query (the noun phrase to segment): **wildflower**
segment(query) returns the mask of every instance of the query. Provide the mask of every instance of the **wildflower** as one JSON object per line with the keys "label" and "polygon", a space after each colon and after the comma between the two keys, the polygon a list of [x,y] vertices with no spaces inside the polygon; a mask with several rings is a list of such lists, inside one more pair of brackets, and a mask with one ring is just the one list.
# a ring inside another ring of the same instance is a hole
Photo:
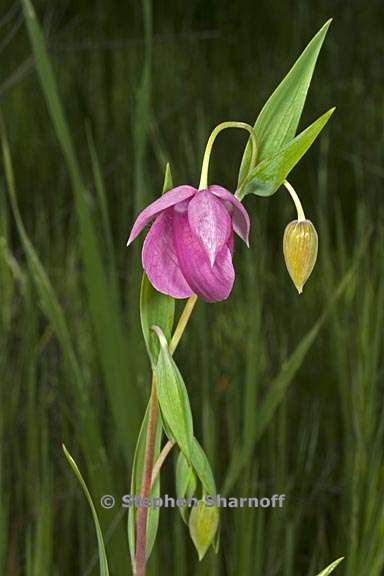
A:
{"label": "wildflower", "polygon": [[186,184],[172,189],[143,210],[138,217],[133,227],[128,242],[128,246],[150,221],[154,221],[144,241],[142,253],[142,261],[143,267],[151,283],[158,291],[180,299],[196,295],[209,303],[227,299],[234,285],[235,273],[232,262],[234,240],[233,231],[248,245],[250,222],[247,212],[240,202],[228,191],[220,186],[213,185],[203,190],[198,190]]}

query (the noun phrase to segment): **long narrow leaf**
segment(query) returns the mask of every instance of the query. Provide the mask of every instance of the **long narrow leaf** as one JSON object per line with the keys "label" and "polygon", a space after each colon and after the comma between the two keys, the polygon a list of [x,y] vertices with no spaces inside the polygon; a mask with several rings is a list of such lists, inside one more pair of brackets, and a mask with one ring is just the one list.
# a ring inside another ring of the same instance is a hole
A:
{"label": "long narrow leaf", "polygon": [[129,349],[126,343],[122,322],[123,315],[117,306],[118,298],[112,292],[114,285],[107,281],[108,275],[103,264],[95,227],[86,198],[86,192],[80,168],[63,108],[60,99],[57,85],[47,51],[43,34],[30,0],[22,0],[24,14],[35,58],[35,62],[40,81],[54,128],[67,164],[73,190],[77,215],[79,221],[81,250],[85,266],[85,278],[89,299],[90,309],[96,335],[96,340],[115,424],[123,448],[128,460],[133,452],[133,439],[136,435],[138,427],[139,401],[137,389],[128,383],[133,382],[129,362]]}
{"label": "long narrow leaf", "polygon": [[[266,157],[275,153],[295,135],[303,109],[319,53],[331,22],[328,20],[310,42],[297,60],[294,65],[269,98],[262,109],[255,123],[255,134],[258,145],[258,162],[263,161]],[[251,156],[251,147],[248,141],[244,154],[239,175],[239,183],[248,173]]]}
{"label": "long narrow leaf", "polygon": [[111,480],[107,471],[107,458],[86,385],[76,354],[66,319],[54,289],[24,226],[18,204],[13,166],[5,128],[1,113],[0,114],[0,135],[4,167],[10,203],[22,245],[26,255],[29,270],[37,292],[43,310],[60,344],[68,372],[75,389],[75,402],[82,446],[90,469],[95,469],[95,459],[98,455],[100,465],[97,469],[97,473],[92,475],[93,486],[102,489],[102,484],[111,486]]}
{"label": "long narrow leaf", "polygon": [[109,571],[107,558],[104,543],[103,537],[97,513],[91,496],[86,484],[76,463],[64,445],[62,447],[66,458],[80,484],[85,495],[91,510],[97,535],[98,546],[100,567],[100,576],[109,576]]}
{"label": "long narrow leaf", "polygon": [[154,329],[159,339],[160,345],[160,351],[157,364],[154,373],[158,398],[162,416],[166,425],[165,430],[170,432],[184,454],[189,461],[191,461],[193,436],[193,429],[192,416],[187,391],[181,374],[168,349],[167,341],[163,333],[159,327],[155,326]]}
{"label": "long narrow leaf", "polygon": [[320,573],[316,576],[329,576],[334,570],[343,560],[344,558],[342,557],[335,561],[326,568]]}

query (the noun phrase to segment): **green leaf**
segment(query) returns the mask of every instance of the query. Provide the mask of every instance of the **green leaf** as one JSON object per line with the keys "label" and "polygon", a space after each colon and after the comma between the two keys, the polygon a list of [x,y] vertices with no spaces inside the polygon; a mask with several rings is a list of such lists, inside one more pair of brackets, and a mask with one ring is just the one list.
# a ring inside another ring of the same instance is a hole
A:
{"label": "green leaf", "polygon": [[79,226],[79,238],[82,258],[84,265],[84,277],[88,295],[89,309],[95,332],[95,339],[116,429],[127,460],[130,460],[133,450],[132,439],[136,437],[139,422],[138,418],[140,402],[137,388],[132,377],[129,352],[123,320],[124,316],[119,305],[119,296],[114,290],[115,283],[110,282],[108,273],[103,261],[103,254],[99,241],[97,231],[89,203],[81,169],[51,63],[49,57],[43,33],[35,13],[31,0],[22,0],[23,11],[34,56],[36,68],[53,126],[65,160],[72,186],[76,213]]}
{"label": "green leaf", "polygon": [[316,576],[329,576],[334,570],[342,561],[344,558],[342,557],[335,561],[326,568],[320,573]]}
{"label": "green leaf", "polygon": [[175,300],[169,296],[159,293],[150,283],[145,273],[143,273],[140,296],[140,313],[142,330],[144,337],[149,357],[153,368],[156,366],[160,348],[159,340],[150,328],[154,325],[159,325],[168,341],[171,337],[174,319],[175,307]]}
{"label": "green leaf", "polygon": [[[107,196],[101,168],[91,127],[90,123],[86,122],[86,133],[89,151],[92,167],[93,176],[100,210],[102,229],[105,240],[105,244],[107,248],[107,257],[111,282],[116,283],[118,277],[117,273],[113,240],[110,217],[107,200]],[[114,289],[117,293],[117,288],[115,285]]]}
{"label": "green leaf", "polygon": [[97,535],[99,559],[100,565],[100,576],[108,576],[109,574],[108,563],[101,529],[96,510],[91,496],[86,484],[76,463],[66,448],[63,443],[63,450],[66,458],[80,484],[85,495],[91,510]]}
{"label": "green leaf", "polygon": [[174,439],[188,460],[191,461],[192,446],[193,438],[193,428],[192,415],[186,388],[181,374],[169,351],[167,341],[160,327],[154,326],[153,328],[158,337],[160,345],[160,351],[157,364],[154,373],[158,398],[163,420],[165,421],[166,426],[165,430],[169,429],[172,435],[171,440]]}
{"label": "green leaf", "polygon": [[173,188],[173,180],[171,172],[170,164],[168,163],[167,162],[166,166],[164,179],[162,192],[163,194]]}
{"label": "green leaf", "polygon": [[11,207],[22,247],[25,253],[30,275],[36,289],[42,309],[60,344],[71,383],[75,388],[74,396],[80,441],[85,455],[88,468],[96,471],[91,477],[92,489],[96,491],[104,485],[111,485],[111,480],[108,470],[108,465],[106,453],[85,379],[75,351],[75,348],[64,312],[54,288],[24,225],[18,202],[14,169],[5,126],[0,109],[0,137],[5,177]]}
{"label": "green leaf", "polygon": [[206,495],[216,495],[216,487],[214,477],[207,457],[203,449],[196,438],[193,438],[192,445],[192,457],[191,462],[194,469],[203,486],[203,490]]}
{"label": "green leaf", "polygon": [[[177,498],[184,499],[192,498],[196,491],[197,487],[197,479],[193,467],[188,462],[181,451],[179,453],[176,468],[176,490]],[[180,507],[179,509],[184,522],[188,524],[188,507]]]}
{"label": "green leaf", "polygon": [[211,506],[207,506],[204,501],[200,501],[197,506],[194,506],[191,511],[189,519],[189,529],[192,540],[198,553],[199,560],[201,561],[204,557],[209,547],[213,542],[218,528],[219,520],[219,513],[217,507]]}
{"label": "green leaf", "polygon": [[[131,495],[139,495],[141,491],[141,486],[143,474],[145,454],[149,409],[149,403],[146,411],[140,430],[134,456],[131,481]],[[148,559],[151,553],[156,538],[159,520],[160,508],[148,507],[146,538],[146,558]],[[128,514],[128,536],[129,546],[132,564],[134,564],[135,558],[135,540],[136,518],[136,507],[130,507]],[[154,447],[154,463],[157,459],[161,450],[162,426],[161,418],[157,417]],[[160,476],[158,475],[151,489],[150,498],[160,497]]]}
{"label": "green leaf", "polygon": [[336,108],[332,108],[324,114],[291,141],[280,149],[276,154],[266,158],[255,167],[250,173],[241,189],[236,196],[241,199],[246,195],[251,193],[261,196],[269,196],[275,193],[284,181],[290,172],[310,147],[326,124]]}
{"label": "green leaf", "polygon": [[[194,437],[192,447],[192,467],[184,456],[180,451],[178,458],[176,469],[176,492],[178,498],[192,498],[195,494],[197,490],[196,474],[198,476],[203,488],[202,492],[204,496],[212,495],[216,497],[216,490],[212,472],[207,458],[198,441]],[[190,534],[198,553],[200,561],[203,558],[211,544],[217,553],[219,542],[219,534],[218,530],[219,520],[219,511],[216,507],[210,506],[206,506],[204,501],[200,501],[198,506],[186,507],[180,507],[180,511],[183,521],[189,525]]]}
{"label": "green leaf", "polygon": [[[179,453],[176,470],[176,489],[178,497],[183,498],[191,498],[197,491],[196,476],[201,483],[204,495],[209,495],[216,496],[216,487],[212,471],[207,457],[204,451],[195,437],[192,439],[192,446],[191,465],[186,459],[182,452]],[[187,522],[187,515],[188,509],[184,508],[179,508],[184,521]]]}
{"label": "green leaf", "polygon": [[[258,158],[259,162],[278,151],[281,147],[294,137],[297,129],[320,50],[331,22],[329,19],[310,42],[297,60],[292,68],[272,94],[263,107],[255,123],[255,134],[258,145]],[[250,168],[251,152],[251,145],[249,140],[243,156],[239,174],[239,184],[246,176]]]}

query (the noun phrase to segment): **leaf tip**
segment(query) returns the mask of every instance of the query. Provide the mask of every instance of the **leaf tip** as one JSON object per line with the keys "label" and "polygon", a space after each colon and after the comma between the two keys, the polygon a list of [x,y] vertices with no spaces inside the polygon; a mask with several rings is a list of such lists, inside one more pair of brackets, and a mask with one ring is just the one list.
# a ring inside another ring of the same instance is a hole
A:
{"label": "leaf tip", "polygon": [[163,349],[167,349],[168,347],[168,343],[166,338],[162,330],[159,326],[155,325],[153,325],[152,324],[151,329],[157,336],[159,340],[160,345]]}

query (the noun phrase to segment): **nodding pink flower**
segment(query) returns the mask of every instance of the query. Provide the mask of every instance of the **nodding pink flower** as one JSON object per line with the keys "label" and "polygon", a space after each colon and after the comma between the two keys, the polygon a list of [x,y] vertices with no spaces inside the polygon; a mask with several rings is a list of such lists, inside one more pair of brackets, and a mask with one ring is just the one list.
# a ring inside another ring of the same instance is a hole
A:
{"label": "nodding pink flower", "polygon": [[152,285],[160,292],[178,299],[186,298],[195,295],[208,302],[222,301],[228,298],[234,284],[235,274],[232,262],[233,248],[233,230],[248,245],[250,223],[248,213],[239,201],[228,191],[220,186],[213,185],[204,190],[198,190],[186,184],[172,189],[143,210],[135,222],[128,240],[128,246],[150,221],[154,221],[144,241],[142,252],[142,261],[143,267]]}

